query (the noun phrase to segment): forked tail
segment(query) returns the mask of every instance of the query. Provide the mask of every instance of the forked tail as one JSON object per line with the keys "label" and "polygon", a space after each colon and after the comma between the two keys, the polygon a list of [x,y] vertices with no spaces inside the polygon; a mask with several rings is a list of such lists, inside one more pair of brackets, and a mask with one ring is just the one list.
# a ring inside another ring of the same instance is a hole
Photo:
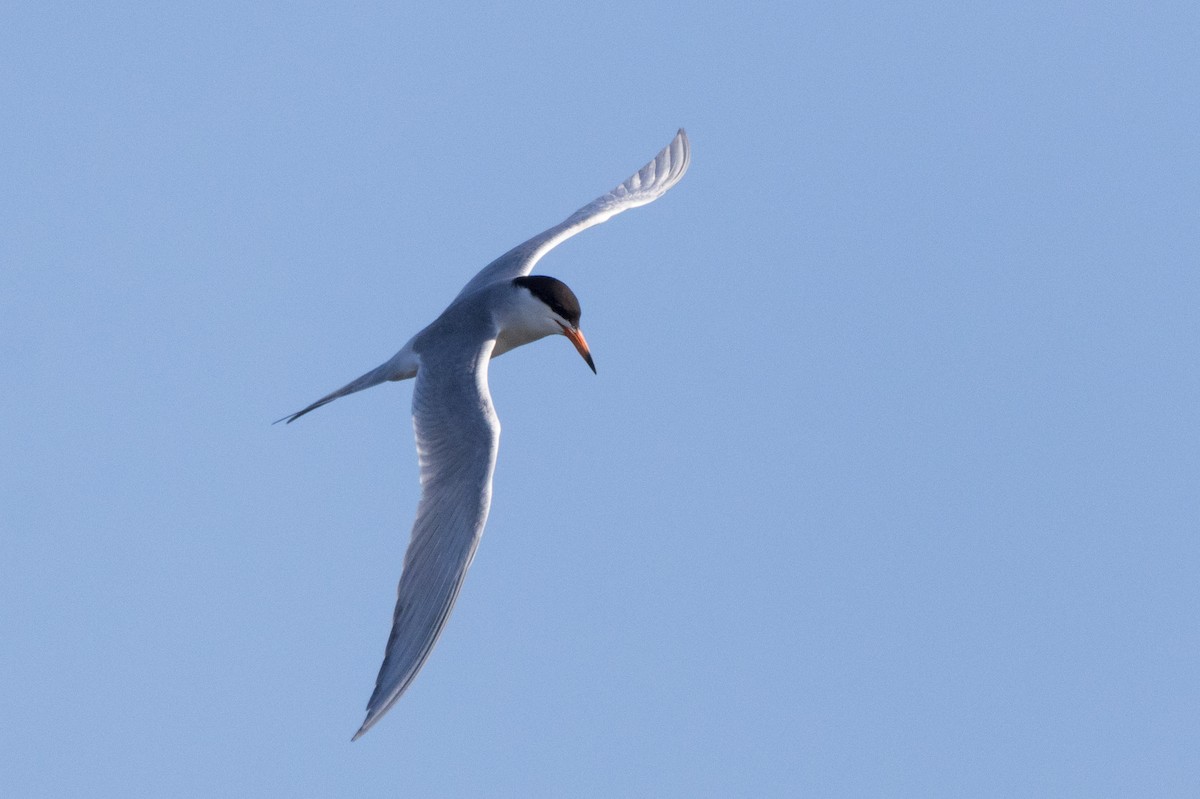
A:
{"label": "forked tail", "polygon": [[417,372],[418,363],[415,355],[407,346],[388,361],[337,390],[321,398],[300,411],[276,420],[273,424],[284,422],[289,424],[304,415],[339,398],[374,386],[386,381],[398,381],[414,377]]}

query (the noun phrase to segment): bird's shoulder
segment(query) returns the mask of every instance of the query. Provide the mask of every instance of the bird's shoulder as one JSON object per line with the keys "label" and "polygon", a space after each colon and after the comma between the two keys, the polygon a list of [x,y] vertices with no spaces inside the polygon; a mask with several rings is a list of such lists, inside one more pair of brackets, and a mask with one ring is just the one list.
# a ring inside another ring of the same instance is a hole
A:
{"label": "bird's shoulder", "polygon": [[503,280],[482,286],[465,295],[457,297],[438,317],[413,338],[413,348],[424,362],[431,358],[442,359],[474,358],[485,342],[495,339],[499,332],[498,313],[511,299],[513,292],[511,281]]}

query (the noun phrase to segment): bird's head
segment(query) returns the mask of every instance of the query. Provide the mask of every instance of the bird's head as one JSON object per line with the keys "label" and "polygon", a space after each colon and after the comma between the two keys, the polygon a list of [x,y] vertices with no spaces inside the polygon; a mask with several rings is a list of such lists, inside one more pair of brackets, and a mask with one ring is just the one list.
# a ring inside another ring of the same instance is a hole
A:
{"label": "bird's head", "polygon": [[522,298],[522,313],[525,323],[536,329],[540,335],[561,334],[568,338],[594,373],[596,369],[587,343],[579,327],[581,311],[577,297],[566,284],[552,277],[536,275],[517,277],[512,281]]}

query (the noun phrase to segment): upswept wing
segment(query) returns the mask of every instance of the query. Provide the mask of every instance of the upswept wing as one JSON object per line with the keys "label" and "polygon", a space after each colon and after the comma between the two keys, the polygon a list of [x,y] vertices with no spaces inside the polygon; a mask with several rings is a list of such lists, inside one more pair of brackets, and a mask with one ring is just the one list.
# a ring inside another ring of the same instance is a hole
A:
{"label": "upswept wing", "polygon": [[603,222],[623,211],[653,202],[664,194],[682,178],[690,163],[690,145],[685,132],[681,127],[671,142],[640,170],[614,189],[582,207],[561,223],[541,233],[507,252],[485,267],[468,282],[458,296],[462,297],[485,285],[529,274],[542,256],[560,243],[583,230]]}
{"label": "upswept wing", "polygon": [[488,514],[500,429],[487,386],[487,367],[495,341],[490,338],[459,353],[442,351],[437,358],[422,359],[413,392],[413,415],[422,491],[399,585],[393,625],[374,692],[368,702],[366,719],[354,738],[360,737],[401,697],[428,657],[449,616],[479,542]]}

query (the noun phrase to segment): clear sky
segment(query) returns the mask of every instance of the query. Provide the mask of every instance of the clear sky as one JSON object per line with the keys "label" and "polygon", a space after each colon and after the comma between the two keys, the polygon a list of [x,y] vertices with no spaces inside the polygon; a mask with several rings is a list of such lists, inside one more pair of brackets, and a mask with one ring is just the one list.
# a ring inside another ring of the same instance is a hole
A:
{"label": "clear sky", "polygon": [[[1200,14],[1195,3],[306,4],[240,3],[8,5],[0,15],[0,492],[0,794],[7,796],[732,796],[1200,796],[1200,147]],[[503,429],[491,521],[446,633],[411,690],[369,735],[351,745],[381,659],[418,490],[406,384],[388,385],[328,406],[288,427],[269,424],[389,357],[486,262],[626,178],[683,127],[693,140],[692,170],[668,196],[569,240],[538,265],[576,290],[599,372],[594,377],[563,338],[544,340],[495,361],[490,384]]]}

